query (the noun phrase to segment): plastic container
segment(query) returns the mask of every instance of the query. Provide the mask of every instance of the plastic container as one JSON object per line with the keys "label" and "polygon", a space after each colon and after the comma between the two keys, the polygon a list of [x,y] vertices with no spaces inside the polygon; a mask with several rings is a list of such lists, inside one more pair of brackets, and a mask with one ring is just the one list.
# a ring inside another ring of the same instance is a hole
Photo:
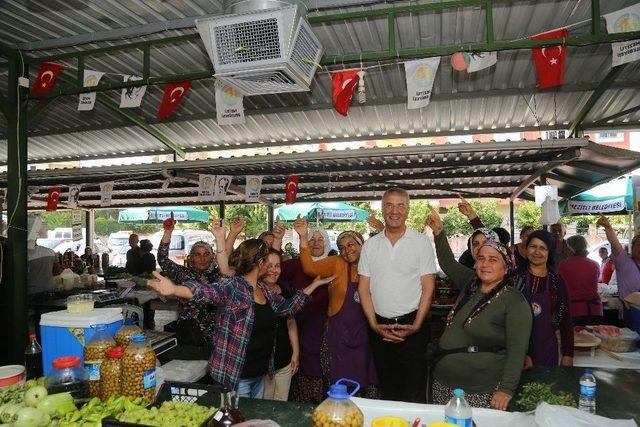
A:
{"label": "plastic container", "polygon": [[123,374],[122,389],[122,395],[132,397],[144,397],[148,402],[152,402],[155,396],[156,376],[156,358],[155,353],[149,344],[145,335],[138,334],[131,337],[131,343],[127,348],[122,358],[122,370]]}
{"label": "plastic container", "polygon": [[592,414],[596,414],[596,380],[591,369],[586,369],[580,379],[578,409]]}
{"label": "plastic container", "polygon": [[60,275],[60,276],[63,282],[63,286],[64,290],[69,291],[74,289],[75,282],[75,278],[77,275],[69,268],[64,269]]}
{"label": "plastic container", "polygon": [[634,352],[637,348],[637,341],[639,338],[637,333],[626,328],[615,328],[620,334],[617,336],[612,336],[602,331],[595,330],[592,334],[601,339],[600,348],[614,352]]}
{"label": "plastic container", "polygon": [[116,397],[122,395],[122,357],[125,351],[125,347],[111,347],[106,352],[106,357],[100,366],[100,389],[99,396],[102,401],[105,401],[111,397]]}
{"label": "plastic container", "polygon": [[98,397],[100,390],[100,368],[103,361],[106,356],[105,354],[108,349],[115,346],[115,342],[107,330],[107,325],[97,325],[95,333],[84,348],[84,366],[89,375],[90,385],[90,397]]}
{"label": "plastic container", "polygon": [[7,365],[3,366],[0,366],[0,390],[7,387],[17,384],[23,384],[26,379],[26,373],[25,366],[19,365]]}
{"label": "plastic container", "polygon": [[45,383],[48,393],[49,394],[68,392],[76,399],[83,399],[89,397],[89,375],[82,366],[80,357],[76,356],[63,356],[55,359],[52,364],[52,368],[46,378]]}
{"label": "plastic container", "polygon": [[107,330],[111,336],[119,329],[122,319],[122,308],[98,308],[88,313],[73,314],[65,310],[42,314],[40,323],[43,366],[45,376],[49,373],[54,359],[63,356],[76,356],[83,358],[83,350],[85,343],[89,341],[96,331],[95,325],[102,324],[107,325]]}
{"label": "plastic container", "polygon": [[[178,401],[196,403],[203,406],[214,407],[220,404],[220,396],[222,392],[222,387],[215,385],[209,385],[193,383],[173,382],[165,382],[160,389],[155,401],[151,406],[156,407],[160,407],[164,401]],[[102,420],[102,427],[137,427],[141,426],[140,424],[126,423],[113,418],[106,418]],[[204,427],[209,426],[210,418],[198,426]]]}
{"label": "plastic container", "polygon": [[66,301],[67,311],[74,314],[90,312],[94,310],[94,306],[95,302],[94,296],[90,294],[81,294],[77,295],[73,295],[68,297]]}
{"label": "plastic container", "polygon": [[383,417],[378,417],[372,420],[371,427],[410,427],[409,421],[403,418],[391,416],[381,416]]}
{"label": "plastic container", "polygon": [[138,326],[136,319],[127,318],[124,322],[123,327],[119,328],[114,337],[115,341],[118,346],[128,346],[130,342],[130,338],[134,335],[142,333],[142,329]]}
{"label": "plastic container", "polygon": [[472,418],[472,411],[471,407],[466,400],[464,391],[461,389],[455,389],[452,398],[445,407],[445,417],[444,421],[462,427],[472,427],[473,423]]}
{"label": "plastic container", "polygon": [[[329,425],[337,427],[342,426],[362,426],[364,423],[364,415],[355,403],[350,400],[359,390],[360,386],[357,382],[344,378],[342,378],[332,385],[327,393],[329,397],[322,402],[315,410],[312,417],[312,426],[319,427]],[[354,390],[349,394],[346,383],[355,385]]]}

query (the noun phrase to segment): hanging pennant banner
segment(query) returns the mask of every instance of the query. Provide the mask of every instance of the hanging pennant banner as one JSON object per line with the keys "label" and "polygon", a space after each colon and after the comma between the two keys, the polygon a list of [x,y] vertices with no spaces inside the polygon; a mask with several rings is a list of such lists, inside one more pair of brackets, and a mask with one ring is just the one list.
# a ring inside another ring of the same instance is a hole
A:
{"label": "hanging pennant banner", "polygon": [[605,201],[580,201],[568,200],[568,209],[570,213],[583,214],[599,214],[617,212],[628,209],[627,208],[624,196],[619,198],[612,199]]}
{"label": "hanging pennant banner", "polygon": [[405,62],[405,70],[407,86],[408,104],[407,109],[416,109],[425,107],[429,104],[435,77],[440,61],[440,57],[436,57]]}
{"label": "hanging pennant banner", "polygon": [[360,77],[361,68],[356,68],[354,69],[350,69],[332,72],[331,71],[332,82],[333,104],[336,111],[343,116],[347,116],[355,90],[358,86]]}
{"label": "hanging pennant banner", "polygon": [[114,186],[114,182],[112,180],[111,182],[101,183],[100,186],[101,194],[101,198],[100,205],[103,206],[110,206],[112,201],[112,194]]}
{"label": "hanging pennant banner", "polygon": [[199,200],[204,201],[213,201],[214,199],[215,190],[216,176],[207,174],[199,174],[199,183],[198,196]]}
{"label": "hanging pennant banner", "polygon": [[245,123],[245,119],[243,101],[243,96],[239,93],[235,87],[220,82],[216,82],[215,87],[215,97],[217,122],[220,126],[224,125],[243,124]]}
{"label": "hanging pennant banner", "polygon": [[287,179],[285,183],[285,204],[292,204],[296,202],[299,184],[300,176],[297,174],[291,174]]}
{"label": "hanging pennant banner", "polygon": [[[63,66],[55,63],[43,62],[40,65],[36,79],[32,87],[31,92],[33,94],[45,94],[51,91],[59,74],[63,70]],[[40,100],[43,101],[47,100]]]}
{"label": "hanging pennant banner", "polygon": [[[555,45],[539,48],[534,48],[531,50],[535,65],[538,82],[538,87],[542,89],[562,85],[564,81],[565,67],[567,52],[566,46],[560,45]],[[531,39],[536,41],[548,39],[566,39],[570,36],[567,28],[560,29],[533,36]]]}
{"label": "hanging pennant banner", "polygon": [[226,197],[227,192],[232,180],[232,176],[228,175],[217,175],[216,178],[214,194],[214,200],[219,201],[224,201]]}
{"label": "hanging pennant banner", "polygon": [[5,210],[7,209],[7,189],[4,189],[0,190],[0,206],[2,206],[2,209]]}
{"label": "hanging pennant banner", "polygon": [[50,212],[55,210],[56,212],[60,194],[60,187],[53,187],[48,190],[48,195],[47,202],[46,211]]}
{"label": "hanging pennant banner", "polygon": [[[607,30],[609,34],[640,31],[640,3],[636,4],[609,14],[603,15],[606,21]],[[640,40],[635,40],[612,43],[612,67],[626,63],[636,61],[640,59]]]}
{"label": "hanging pennant banner", "polygon": [[[91,92],[87,93],[80,93],[79,98],[78,111],[89,111],[94,108],[96,96],[96,92]],[[100,80],[105,73],[97,71],[91,70],[84,70],[84,76],[83,87],[92,87],[97,86]]]}
{"label": "hanging pennant banner", "polygon": [[[121,96],[120,108],[136,108],[140,107],[143,98],[146,92],[147,86],[143,85],[145,86],[129,87],[122,89]],[[138,81],[142,80],[142,77],[136,76],[124,75],[124,82]]]}
{"label": "hanging pennant banner", "polygon": [[245,202],[258,202],[260,197],[262,181],[263,180],[263,176],[248,175],[250,176],[246,176],[245,195]]}
{"label": "hanging pennant banner", "polygon": [[497,63],[497,52],[473,52],[469,54],[469,63],[468,67],[466,71],[469,73],[473,73],[492,66]]}
{"label": "hanging pennant banner", "polygon": [[163,91],[163,96],[157,115],[157,119],[162,120],[168,117],[180,103],[190,87],[192,82],[190,81],[186,81],[184,82],[171,82],[166,84]]}
{"label": "hanging pennant banner", "polygon": [[70,187],[69,185],[68,195],[67,208],[71,209],[75,209],[78,205],[79,197],[80,195],[81,185],[71,185]]}
{"label": "hanging pennant banner", "polygon": [[83,236],[82,235],[82,210],[72,210],[72,240],[75,241],[82,240]]}

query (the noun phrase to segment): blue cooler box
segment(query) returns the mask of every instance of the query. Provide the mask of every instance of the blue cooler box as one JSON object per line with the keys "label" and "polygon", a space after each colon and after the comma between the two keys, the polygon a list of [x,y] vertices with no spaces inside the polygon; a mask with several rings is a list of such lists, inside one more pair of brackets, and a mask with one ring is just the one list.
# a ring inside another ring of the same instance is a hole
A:
{"label": "blue cooler box", "polygon": [[82,360],[84,346],[91,338],[95,332],[95,325],[105,324],[110,335],[113,336],[120,327],[123,319],[122,308],[97,308],[90,312],[84,313],[70,313],[66,310],[46,313],[41,316],[40,324],[42,351],[42,356],[44,375],[48,374],[52,368],[53,359],[63,356],[79,356]]}

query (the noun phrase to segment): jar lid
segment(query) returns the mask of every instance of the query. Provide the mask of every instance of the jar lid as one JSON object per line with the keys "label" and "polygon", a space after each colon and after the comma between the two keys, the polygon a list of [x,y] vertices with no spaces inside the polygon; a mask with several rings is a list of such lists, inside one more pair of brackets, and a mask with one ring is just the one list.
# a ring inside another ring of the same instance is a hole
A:
{"label": "jar lid", "polygon": [[106,350],[106,353],[107,357],[114,359],[118,359],[122,357],[125,351],[125,347],[121,346],[117,347],[112,347]]}
{"label": "jar lid", "polygon": [[53,367],[60,369],[68,368],[78,366],[80,363],[80,357],[76,356],[65,356],[54,359],[52,363]]}
{"label": "jar lid", "polygon": [[147,337],[143,334],[135,334],[130,337],[130,341],[136,343],[142,343],[146,341]]}
{"label": "jar lid", "polygon": [[125,326],[129,326],[138,325],[138,320],[133,318],[128,317],[124,319],[124,324]]}

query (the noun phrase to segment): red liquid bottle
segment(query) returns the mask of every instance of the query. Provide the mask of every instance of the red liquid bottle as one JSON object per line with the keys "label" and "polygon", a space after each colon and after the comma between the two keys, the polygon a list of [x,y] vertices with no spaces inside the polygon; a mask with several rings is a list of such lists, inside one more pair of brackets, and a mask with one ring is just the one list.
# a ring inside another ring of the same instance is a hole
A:
{"label": "red liquid bottle", "polygon": [[24,353],[25,355],[25,364],[27,379],[37,379],[43,375],[42,358],[42,349],[37,341],[36,334],[31,334],[29,337],[29,343],[26,348]]}

